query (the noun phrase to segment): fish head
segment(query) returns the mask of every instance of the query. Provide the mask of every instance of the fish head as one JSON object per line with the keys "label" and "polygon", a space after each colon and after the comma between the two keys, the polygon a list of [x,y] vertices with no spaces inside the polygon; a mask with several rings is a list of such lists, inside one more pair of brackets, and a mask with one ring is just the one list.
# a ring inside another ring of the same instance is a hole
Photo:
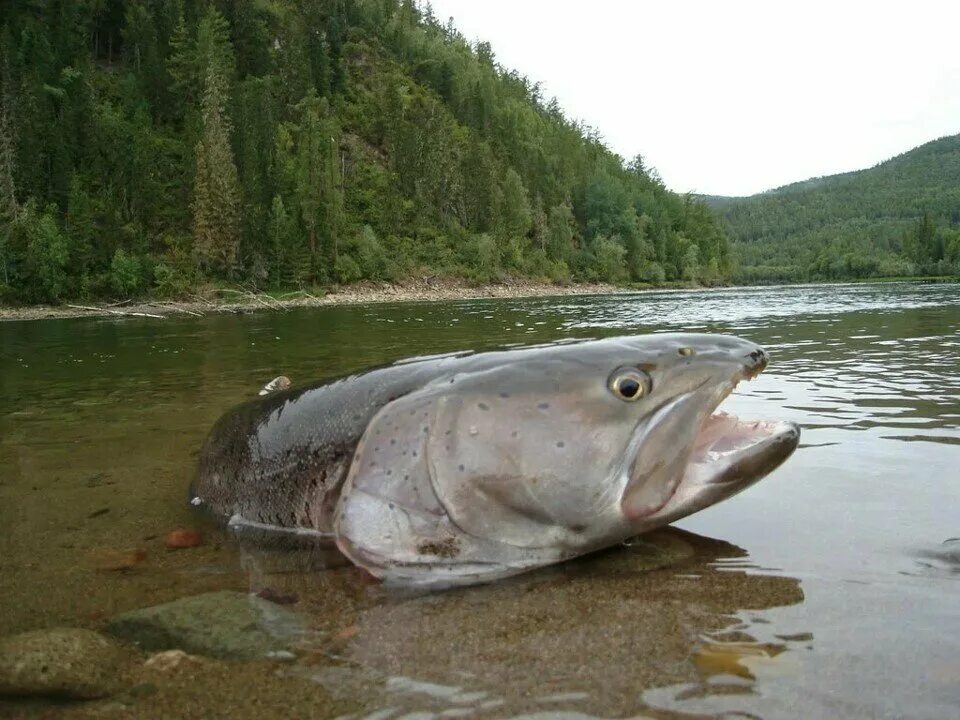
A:
{"label": "fish head", "polygon": [[714,411],[739,383],[763,371],[768,355],[751,341],[718,335],[656,334],[475,355],[456,362],[425,385],[386,404],[367,426],[344,484],[334,524],[338,547],[356,563],[387,580],[428,585],[480,582],[549,564],[604,547],[707,507],[747,487],[780,464],[798,444],[799,428],[786,422],[745,423]]}
{"label": "fish head", "polygon": [[767,364],[767,353],[752,342],[729,336],[697,334],[666,334],[609,339],[505,356],[509,361],[442,380],[434,398],[433,421],[427,444],[427,463],[433,488],[453,522],[466,531],[525,547],[562,546],[574,549],[606,544],[611,538],[658,527],[724,499],[754,483],[786,459],[798,444],[799,428],[790,422],[743,423],[730,415],[713,413],[739,382],[759,374]]}

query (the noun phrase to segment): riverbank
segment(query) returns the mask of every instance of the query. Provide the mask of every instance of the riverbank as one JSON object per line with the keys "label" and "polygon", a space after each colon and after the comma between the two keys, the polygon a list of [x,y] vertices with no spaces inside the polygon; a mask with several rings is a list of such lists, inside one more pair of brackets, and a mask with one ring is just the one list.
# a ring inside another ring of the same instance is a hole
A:
{"label": "riverbank", "polygon": [[650,288],[617,286],[603,283],[583,283],[564,285],[516,279],[493,284],[472,285],[453,279],[434,278],[412,280],[402,283],[363,283],[320,290],[273,294],[229,288],[210,288],[183,299],[141,299],[107,303],[91,302],[66,303],[61,305],[13,306],[0,306],[0,320],[25,320],[82,317],[138,317],[161,318],[169,316],[200,316],[216,313],[243,313],[268,310],[283,311],[295,308],[354,304],[504,298],[515,298],[627,293]]}

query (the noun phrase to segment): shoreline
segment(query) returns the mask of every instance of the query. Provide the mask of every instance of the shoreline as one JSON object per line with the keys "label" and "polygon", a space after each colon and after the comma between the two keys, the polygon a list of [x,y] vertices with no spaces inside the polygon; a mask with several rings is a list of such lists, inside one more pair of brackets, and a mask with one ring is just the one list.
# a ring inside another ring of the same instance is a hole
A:
{"label": "shoreline", "polygon": [[231,289],[218,289],[196,294],[185,300],[159,299],[140,299],[116,302],[78,302],[60,305],[0,306],[0,321],[79,318],[84,317],[143,317],[161,319],[168,317],[200,317],[210,314],[241,314],[264,311],[283,311],[300,308],[403,302],[427,302],[456,300],[499,299],[606,294],[626,294],[652,290],[668,289],[658,287],[634,288],[603,283],[591,283],[560,285],[545,282],[513,281],[473,286],[457,281],[438,279],[434,280],[414,280],[403,283],[366,283],[326,289],[322,294],[313,294],[302,291],[275,295]]}
{"label": "shoreline", "polygon": [[0,322],[8,321],[94,317],[142,317],[160,319],[171,317],[201,317],[211,314],[243,314],[266,311],[280,312],[300,308],[395,303],[490,299],[516,299],[546,297],[631,294],[650,292],[744,288],[820,286],[824,285],[959,282],[959,277],[935,277],[876,278],[838,281],[814,281],[791,283],[703,286],[681,281],[652,285],[641,284],[617,285],[606,283],[572,283],[565,285],[511,278],[500,282],[475,285],[451,278],[419,278],[396,283],[366,281],[346,286],[333,286],[308,292],[257,293],[233,288],[204,288],[185,299],[134,299],[110,302],[79,301],[58,305],[0,306]]}

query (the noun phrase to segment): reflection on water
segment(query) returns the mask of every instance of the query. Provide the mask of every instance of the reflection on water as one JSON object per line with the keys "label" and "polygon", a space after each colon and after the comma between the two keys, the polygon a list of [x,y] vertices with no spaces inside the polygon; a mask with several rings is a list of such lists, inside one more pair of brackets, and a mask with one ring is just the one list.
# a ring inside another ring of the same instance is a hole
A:
{"label": "reflection on water", "polygon": [[302,552],[283,555],[253,551],[246,556],[253,588],[268,588],[271,596],[293,599],[311,624],[298,649],[304,661],[284,669],[284,674],[307,678],[334,694],[359,692],[356,677],[344,687],[344,668],[360,668],[364,696],[381,696],[382,703],[439,713],[452,706],[515,713],[562,707],[607,716],[620,716],[640,709],[639,693],[666,683],[682,685],[687,693],[709,694],[729,687],[729,670],[739,668],[738,687],[748,687],[753,678],[747,669],[758,657],[768,659],[793,646],[802,651],[810,647],[812,636],[769,644],[757,643],[737,613],[799,603],[803,597],[796,579],[715,569],[715,561],[747,556],[740,547],[671,529],[650,534],[642,542],[487,586],[439,593],[409,592],[375,586],[357,594],[357,570],[343,567],[322,573],[301,571],[324,564],[327,556]]}
{"label": "reflection on water", "polygon": [[[329,308],[262,315],[153,320],[72,320],[0,323],[0,634],[63,624],[98,628],[113,613],[214,590],[247,589],[294,608],[307,620],[296,661],[266,675],[274,685],[231,684],[264,698],[296,695],[302,684],[357,704],[353,717],[525,716],[562,711],[584,716],[727,717],[956,717],[960,701],[960,613],[957,605],[960,510],[960,286],[904,284],[650,293],[635,295]],[[496,585],[446,593],[404,596],[372,584],[333,554],[252,550],[214,532],[200,549],[167,552],[161,539],[171,528],[198,524],[184,497],[199,444],[218,414],[281,373],[300,383],[414,355],[579,337],[681,330],[732,332],[766,345],[774,357],[769,370],[729,400],[738,415],[792,419],[804,427],[803,446],[782,469],[737,498],[695,515],[652,539]],[[226,687],[224,677],[211,670],[192,679]],[[126,713],[148,717],[147,706],[132,702]]]}

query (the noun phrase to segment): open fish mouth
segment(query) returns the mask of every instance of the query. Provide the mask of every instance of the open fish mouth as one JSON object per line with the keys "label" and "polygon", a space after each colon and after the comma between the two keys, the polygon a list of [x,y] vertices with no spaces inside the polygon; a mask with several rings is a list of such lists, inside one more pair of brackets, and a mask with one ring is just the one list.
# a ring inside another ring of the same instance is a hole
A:
{"label": "open fish mouth", "polygon": [[793,422],[765,420],[743,420],[724,411],[718,411],[708,416],[702,424],[696,437],[681,484],[685,483],[704,484],[721,484],[758,479],[775,468],[791,454],[799,441],[799,429]]}
{"label": "open fish mouth", "polygon": [[767,364],[765,355],[740,370],[720,387],[702,387],[674,398],[657,412],[650,426],[638,433],[637,444],[641,446],[658,434],[660,438],[686,436],[686,456],[677,458],[677,463],[671,469],[657,468],[647,477],[638,468],[643,451],[639,448],[623,505],[626,516],[635,523],[657,525],[688,515],[745,489],[775,469],[791,455],[799,443],[800,429],[794,422],[773,420],[745,420],[719,408],[741,381],[752,379],[761,373]]}

